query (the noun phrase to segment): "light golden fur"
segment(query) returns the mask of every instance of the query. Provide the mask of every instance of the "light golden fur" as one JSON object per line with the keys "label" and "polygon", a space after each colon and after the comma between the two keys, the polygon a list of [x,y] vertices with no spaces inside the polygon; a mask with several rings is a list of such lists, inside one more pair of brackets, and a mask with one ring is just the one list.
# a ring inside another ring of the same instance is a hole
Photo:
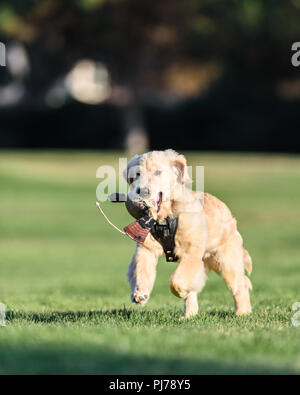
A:
{"label": "light golden fur", "polygon": [[[138,177],[129,180],[130,188],[128,195],[133,201],[140,199],[136,192],[137,187],[147,186],[149,190],[149,199],[155,200],[158,193],[163,192],[163,201],[156,219],[161,220],[168,216],[179,216],[178,227],[175,239],[175,252],[179,259],[178,264],[170,279],[170,287],[173,294],[184,300],[184,317],[190,317],[198,313],[197,293],[201,291],[205,283],[207,275],[211,269],[221,274],[234,298],[236,315],[246,314],[251,312],[249,289],[252,289],[251,282],[245,274],[245,268],[250,275],[252,268],[251,259],[247,251],[243,247],[243,240],[237,229],[236,221],[227,206],[217,198],[207,193],[194,192],[184,186],[190,181],[186,168],[186,158],[172,150],[150,152],[133,158],[130,162],[125,173],[128,179],[132,169],[138,169]],[[138,244],[134,255],[128,269],[128,278],[132,293],[131,298],[134,303],[144,305],[148,300],[155,281],[157,259],[164,253],[161,246],[150,233],[143,244]]]}

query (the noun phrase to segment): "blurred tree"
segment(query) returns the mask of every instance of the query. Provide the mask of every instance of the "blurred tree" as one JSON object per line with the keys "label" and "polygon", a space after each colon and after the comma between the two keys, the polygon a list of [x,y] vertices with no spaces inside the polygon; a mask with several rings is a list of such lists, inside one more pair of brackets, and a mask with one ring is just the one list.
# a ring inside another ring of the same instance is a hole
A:
{"label": "blurred tree", "polygon": [[[300,0],[124,0],[76,0],[72,1],[46,0],[12,0],[0,2],[0,30],[2,41],[13,40],[24,43],[30,57],[30,72],[23,78],[27,94],[26,101],[38,106],[47,93],[74,65],[78,60],[86,58],[105,64],[109,71],[111,80],[110,102],[123,109],[123,141],[130,150],[144,150],[149,143],[144,111],[146,105],[161,107],[171,105],[183,99],[192,99],[205,94],[215,92],[215,98],[226,95],[225,106],[230,101],[242,106],[245,101],[263,101],[280,94],[286,95],[289,81],[297,78],[297,70],[291,68],[289,55],[292,42],[300,40]],[[300,88],[295,94],[300,98]]]}

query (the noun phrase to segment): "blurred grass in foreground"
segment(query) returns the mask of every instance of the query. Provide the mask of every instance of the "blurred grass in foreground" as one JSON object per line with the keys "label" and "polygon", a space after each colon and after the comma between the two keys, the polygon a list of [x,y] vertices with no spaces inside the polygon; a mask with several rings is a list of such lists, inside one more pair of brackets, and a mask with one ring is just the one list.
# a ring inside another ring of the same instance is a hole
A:
{"label": "blurred grass in foreground", "polygon": [[[227,203],[236,217],[247,248],[253,257],[254,269],[251,278],[254,288],[252,295],[253,313],[250,317],[235,318],[230,294],[221,278],[212,272],[203,291],[199,296],[200,314],[189,321],[179,321],[183,303],[169,292],[168,279],[175,266],[161,261],[158,267],[158,276],[150,301],[144,309],[130,305],[126,272],[128,264],[135,247],[132,241],[113,230],[98,213],[94,205],[97,180],[94,176],[99,165],[116,164],[121,153],[83,152],[2,152],[0,154],[0,302],[5,303],[8,310],[6,327],[0,327],[0,373],[242,373],[300,373],[300,327],[291,326],[292,304],[300,300],[300,256],[299,247],[300,225],[300,158],[291,156],[191,153],[187,155],[189,165],[205,165],[205,190],[216,195]],[[114,223],[121,227],[132,221],[122,204],[104,203],[105,210]]]}

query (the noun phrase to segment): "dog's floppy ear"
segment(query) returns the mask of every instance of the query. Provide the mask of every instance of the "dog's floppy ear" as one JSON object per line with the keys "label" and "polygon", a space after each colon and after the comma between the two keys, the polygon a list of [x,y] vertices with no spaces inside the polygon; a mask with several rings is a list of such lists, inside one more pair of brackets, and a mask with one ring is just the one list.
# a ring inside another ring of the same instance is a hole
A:
{"label": "dog's floppy ear", "polygon": [[191,183],[193,182],[191,178],[189,176],[187,167],[187,163],[186,159],[184,155],[177,155],[175,158],[174,162],[175,166],[179,169],[180,173],[180,177],[182,184],[187,183]]}

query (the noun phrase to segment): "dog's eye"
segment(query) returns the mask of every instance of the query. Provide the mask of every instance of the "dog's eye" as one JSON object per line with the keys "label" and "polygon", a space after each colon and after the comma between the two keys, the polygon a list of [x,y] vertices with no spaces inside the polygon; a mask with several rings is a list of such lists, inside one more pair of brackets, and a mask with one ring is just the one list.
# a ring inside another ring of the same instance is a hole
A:
{"label": "dog's eye", "polygon": [[136,180],[140,175],[140,173],[137,173],[134,178],[132,177],[131,176],[128,180],[129,184],[132,184],[135,180],[136,182]]}
{"label": "dog's eye", "polygon": [[156,170],[154,173],[155,176],[159,176],[162,172],[160,170]]}

